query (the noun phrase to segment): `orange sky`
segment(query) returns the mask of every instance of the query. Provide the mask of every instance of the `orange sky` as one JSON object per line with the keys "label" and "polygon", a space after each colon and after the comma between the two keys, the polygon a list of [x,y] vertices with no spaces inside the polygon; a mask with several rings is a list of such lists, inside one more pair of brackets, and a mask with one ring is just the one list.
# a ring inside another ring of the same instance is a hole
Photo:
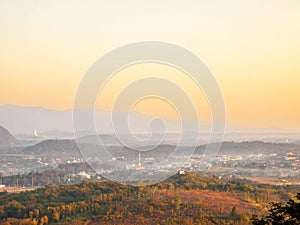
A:
{"label": "orange sky", "polygon": [[[35,1],[31,0],[22,2],[8,0],[0,2],[0,82],[0,104],[10,104],[36,106],[57,109],[65,109],[72,108],[75,92],[81,78],[92,63],[99,57],[112,49],[124,44],[139,41],[150,40],[165,41],[179,45],[195,53],[208,66],[218,82],[224,96],[227,112],[228,123],[253,127],[265,127],[300,128],[300,62],[300,2],[296,0],[281,1],[277,0],[255,1],[163,1],[118,1],[114,0],[105,2],[93,0],[89,1]],[[99,106],[109,110],[116,90],[145,71],[151,71],[160,76],[166,76],[181,84],[193,97],[202,117],[208,120],[210,116],[205,101],[196,87],[189,88],[192,84],[188,78],[173,75],[177,73],[169,68],[150,65],[142,65],[120,72],[121,78],[113,80],[103,93],[104,99]],[[177,116],[167,103],[147,100],[138,104],[135,110],[150,114],[161,115],[173,118]],[[122,74],[127,74],[127,80],[122,80]]]}

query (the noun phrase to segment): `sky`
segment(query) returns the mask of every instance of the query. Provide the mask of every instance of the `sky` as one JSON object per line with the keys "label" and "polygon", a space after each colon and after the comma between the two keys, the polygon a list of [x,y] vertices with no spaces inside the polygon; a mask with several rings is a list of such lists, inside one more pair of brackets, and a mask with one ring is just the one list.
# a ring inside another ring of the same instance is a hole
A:
{"label": "sky", "polygon": [[[108,1],[90,0],[53,0],[49,1],[29,0],[25,1],[1,0],[0,5],[0,105],[11,104],[26,106],[41,106],[46,108],[63,110],[72,108],[75,94],[82,77],[90,66],[102,55],[120,46],[134,42],[151,40],[169,42],[185,48],[197,55],[209,68],[219,85],[225,101],[228,123],[251,127],[279,127],[287,129],[298,129],[300,125],[300,14],[300,0],[264,0],[241,1],[235,0],[213,1],[201,0],[173,1],[115,0]],[[119,72],[103,90],[102,100],[96,105],[100,108],[108,110],[112,107],[114,97],[118,90],[138,76],[146,76],[148,72],[173,80],[182,86],[192,97],[201,117],[205,120],[211,119],[208,106],[203,94],[188,78],[171,67],[145,64]],[[172,118],[179,117],[171,105],[159,100],[147,99],[136,104],[134,110],[151,115],[159,115]]]}

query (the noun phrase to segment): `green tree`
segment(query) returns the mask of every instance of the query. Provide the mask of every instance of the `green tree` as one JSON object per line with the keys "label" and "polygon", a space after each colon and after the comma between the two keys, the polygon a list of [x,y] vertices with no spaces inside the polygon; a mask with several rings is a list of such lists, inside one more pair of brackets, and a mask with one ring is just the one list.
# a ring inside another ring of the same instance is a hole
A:
{"label": "green tree", "polygon": [[275,225],[279,224],[294,225],[300,224],[300,193],[298,193],[296,197],[296,200],[290,199],[286,204],[278,203],[271,203],[269,211],[269,215],[266,216],[262,218],[259,218],[255,215],[252,219],[253,224],[258,225]]}
{"label": "green tree", "polygon": [[9,202],[5,205],[4,206],[5,213],[6,215],[4,216],[9,217],[15,217],[19,218],[22,217],[24,212],[25,208],[23,205],[18,202],[14,200],[10,201],[12,202]]}

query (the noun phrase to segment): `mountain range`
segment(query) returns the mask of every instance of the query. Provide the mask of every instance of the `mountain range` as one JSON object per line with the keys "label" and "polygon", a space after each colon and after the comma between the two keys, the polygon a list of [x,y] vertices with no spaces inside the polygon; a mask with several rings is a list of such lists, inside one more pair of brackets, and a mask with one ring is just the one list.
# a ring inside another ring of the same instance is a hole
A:
{"label": "mountain range", "polygon": [[[72,110],[55,110],[38,107],[28,107],[12,105],[2,105],[0,108],[0,124],[10,130],[13,134],[21,136],[27,135],[42,136],[46,136],[46,138],[58,138],[57,136],[62,135],[65,137],[73,136],[73,131]],[[115,115],[116,123],[125,119],[129,119],[131,130],[138,133],[142,133],[149,132],[149,125],[153,117],[135,112],[128,113],[118,112],[113,115]],[[97,129],[103,133],[113,133],[114,130],[111,123],[111,114],[109,111],[99,110],[95,110],[95,120]],[[87,110],[80,110],[80,137],[91,133],[90,128],[87,124],[86,117],[91,113]],[[180,126],[179,121],[167,119],[163,119],[168,129],[168,132],[172,132],[178,130]],[[156,124],[152,122],[151,126],[152,132],[161,132],[161,126],[156,126]]]}
{"label": "mountain range", "polygon": [[[72,110],[55,110],[38,107],[34,107],[10,105],[0,105],[0,124],[10,131],[19,140],[28,140],[37,142],[47,139],[73,139],[74,137],[72,118]],[[239,142],[260,140],[258,141],[281,143],[285,142],[290,143],[298,141],[300,138],[299,132],[285,130],[278,128],[269,128],[252,130],[248,128],[240,126],[227,125],[227,129],[224,141],[234,141]],[[127,119],[130,121],[130,130],[138,134],[142,133],[150,135],[149,125],[153,117],[136,112],[126,113],[119,112],[115,114],[116,116],[116,124]],[[95,115],[96,126],[99,135],[108,134],[113,134],[114,132],[111,122],[111,112],[102,110],[96,110]],[[92,135],[95,135],[86,124],[89,124],[85,119],[89,112],[82,109],[80,113],[80,124],[81,130],[76,132],[76,138]],[[166,132],[169,140],[173,138],[174,135],[178,137],[178,131],[180,134],[180,122],[175,120],[163,119],[167,128]],[[204,144],[209,138],[210,127],[208,123],[202,122],[200,124],[201,134],[199,143]],[[151,130],[152,134],[156,135],[162,132],[161,126],[159,126],[155,123],[151,123]],[[193,132],[193,131],[189,123],[185,132]],[[175,144],[173,140],[167,144]]]}
{"label": "mountain range", "polygon": [[[252,141],[250,142],[223,142],[221,148],[219,152],[220,155],[230,155],[271,154],[275,153],[279,155],[284,155],[290,152],[296,154],[300,154],[300,145],[293,143],[270,143],[258,141]],[[20,153],[24,154],[37,155],[47,155],[53,157],[59,156],[61,157],[65,156],[68,157],[72,156],[81,158],[82,156],[75,140],[47,140],[43,141],[31,146],[25,147]],[[117,157],[119,157],[124,153],[132,154],[130,152],[136,152],[125,147],[121,145],[116,145],[115,141],[112,145],[108,144],[110,140],[114,140],[114,138],[107,135],[103,139],[105,140],[107,148],[111,153]],[[153,154],[161,153],[165,154],[166,152],[171,153],[176,146],[172,145],[165,144],[157,147],[154,151],[144,152],[150,155],[149,158]],[[96,151],[100,149],[95,144],[86,142],[87,143],[79,143],[81,149],[85,149],[86,152],[90,152],[91,156]],[[202,154],[205,149],[206,145],[201,145],[195,148],[195,154]],[[182,151],[184,151],[185,147],[181,147]],[[84,141],[88,139],[83,138]]]}

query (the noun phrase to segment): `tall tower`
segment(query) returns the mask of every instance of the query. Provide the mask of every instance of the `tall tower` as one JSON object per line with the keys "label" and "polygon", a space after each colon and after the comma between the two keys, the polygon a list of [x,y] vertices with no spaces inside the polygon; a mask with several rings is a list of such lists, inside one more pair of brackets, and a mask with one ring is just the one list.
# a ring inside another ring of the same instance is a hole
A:
{"label": "tall tower", "polygon": [[139,151],[138,160],[138,166],[141,167],[141,151]]}

